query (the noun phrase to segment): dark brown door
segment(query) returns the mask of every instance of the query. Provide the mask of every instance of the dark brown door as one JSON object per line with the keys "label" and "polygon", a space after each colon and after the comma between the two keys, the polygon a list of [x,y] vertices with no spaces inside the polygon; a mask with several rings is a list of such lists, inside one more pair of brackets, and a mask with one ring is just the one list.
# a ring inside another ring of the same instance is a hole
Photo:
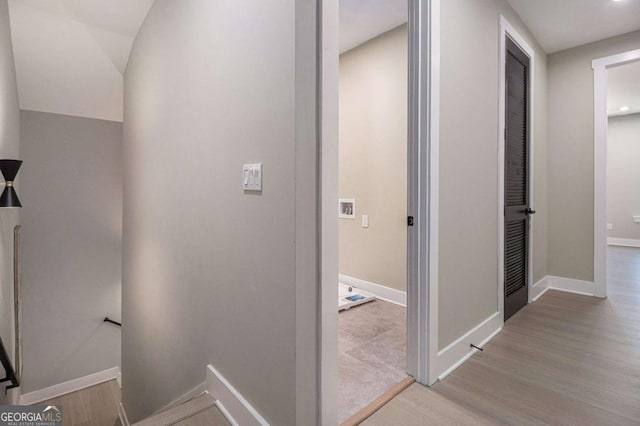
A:
{"label": "dark brown door", "polygon": [[506,68],[505,167],[505,200],[504,213],[505,217],[504,242],[505,253],[504,290],[504,315],[505,321],[528,303],[528,267],[529,216],[535,212],[529,206],[529,89],[529,58],[513,41],[507,38]]}

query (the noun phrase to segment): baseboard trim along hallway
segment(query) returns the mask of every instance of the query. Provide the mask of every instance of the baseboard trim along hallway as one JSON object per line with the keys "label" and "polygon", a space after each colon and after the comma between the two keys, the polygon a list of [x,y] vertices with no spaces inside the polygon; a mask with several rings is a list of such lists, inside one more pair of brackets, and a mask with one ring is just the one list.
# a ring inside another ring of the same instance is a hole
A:
{"label": "baseboard trim along hallway", "polygon": [[119,408],[119,415],[120,421],[122,424],[122,426],[130,426],[130,422],[129,421],[123,404],[120,401]]}
{"label": "baseboard trim along hallway", "polygon": [[117,379],[120,372],[119,367],[112,367],[112,368],[78,378],[35,391],[24,394],[19,397],[19,405],[30,405],[83,389],[111,380]]}
{"label": "baseboard trim along hallway", "polygon": [[620,246],[629,247],[640,247],[640,240],[636,239],[616,238],[608,238],[608,245]]}
{"label": "baseboard trim along hallway", "polygon": [[438,352],[437,367],[438,380],[442,380],[471,357],[478,350],[472,348],[471,344],[482,348],[487,343],[502,330],[502,318],[501,313],[497,312],[492,315],[442,350]]}
{"label": "baseboard trim along hallway", "polygon": [[212,395],[216,402],[218,408],[233,426],[242,425],[250,426],[257,425],[264,426],[269,424],[247,400],[211,365],[207,365],[207,391]]}
{"label": "baseboard trim along hallway", "polygon": [[[211,365],[207,365],[206,372],[206,381],[171,402],[151,415],[148,419],[156,418],[163,413],[168,413],[184,404],[191,404],[196,398],[200,398],[202,394],[209,394],[215,402],[215,406],[232,426],[268,426],[269,424],[249,402]],[[120,419],[124,426],[130,426],[124,405],[121,402],[119,411]]]}
{"label": "baseboard trim along hallway", "polygon": [[547,291],[551,289],[561,291],[591,296],[595,296],[595,285],[593,282],[554,276],[546,276],[531,287],[529,293],[529,297],[530,303],[535,301]]}
{"label": "baseboard trim along hallway", "polygon": [[403,291],[395,289],[379,284],[342,274],[339,274],[339,282],[351,286],[361,289],[373,294],[379,299],[405,307],[407,303],[407,293]]}

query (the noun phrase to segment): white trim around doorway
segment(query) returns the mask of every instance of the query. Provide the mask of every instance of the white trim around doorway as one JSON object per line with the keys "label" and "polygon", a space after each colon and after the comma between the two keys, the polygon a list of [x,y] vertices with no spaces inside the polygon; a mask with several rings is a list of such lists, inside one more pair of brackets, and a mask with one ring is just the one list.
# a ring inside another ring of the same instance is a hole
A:
{"label": "white trim around doorway", "polygon": [[439,164],[439,121],[440,59],[440,0],[409,0],[408,39],[409,56],[408,157],[408,215],[414,217],[414,226],[408,227],[407,250],[408,269],[407,274],[407,372],[422,384],[431,385],[438,379],[436,364],[438,353],[438,260]]}
{"label": "white trim around doorway", "polygon": [[603,298],[607,296],[607,222],[606,218],[607,198],[607,130],[608,126],[607,103],[607,70],[615,67],[620,66],[640,60],[640,49],[597,59],[592,61],[592,66],[594,73],[594,295]]}
{"label": "white trim around doorway", "polygon": [[[409,374],[422,384],[433,384],[437,379],[433,368],[437,355],[437,313],[438,145],[439,123],[438,95],[439,89],[439,38],[440,0],[408,0],[409,83],[408,148],[416,161],[409,161],[408,214],[414,217],[415,223],[408,231],[408,251],[407,256],[409,272],[407,286],[408,339],[407,358]],[[335,305],[337,292],[337,218],[334,210],[338,200],[337,186],[338,152],[338,0],[323,0],[320,4],[318,23],[320,29],[319,58],[319,158],[320,232],[319,265],[321,280],[319,292],[319,338],[320,404],[319,411],[320,424],[335,424],[337,417],[337,310]]]}

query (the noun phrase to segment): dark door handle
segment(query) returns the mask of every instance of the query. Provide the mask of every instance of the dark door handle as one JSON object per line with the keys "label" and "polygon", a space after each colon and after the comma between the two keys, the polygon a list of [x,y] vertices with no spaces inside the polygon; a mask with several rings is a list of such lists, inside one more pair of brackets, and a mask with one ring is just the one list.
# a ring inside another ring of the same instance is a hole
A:
{"label": "dark door handle", "polygon": [[536,213],[536,211],[530,208],[526,208],[523,212],[524,213],[527,215],[532,215]]}

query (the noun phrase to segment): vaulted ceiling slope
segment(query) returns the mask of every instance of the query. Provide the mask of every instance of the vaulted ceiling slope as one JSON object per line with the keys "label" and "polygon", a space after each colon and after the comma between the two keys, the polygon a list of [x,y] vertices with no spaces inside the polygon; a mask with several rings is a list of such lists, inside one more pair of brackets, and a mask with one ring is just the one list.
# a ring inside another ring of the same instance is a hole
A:
{"label": "vaulted ceiling slope", "polygon": [[408,0],[340,0],[339,5],[340,54],[359,45],[407,22],[407,14]]}
{"label": "vaulted ceiling slope", "polygon": [[47,112],[115,121],[122,121],[123,75],[134,39],[154,0],[9,0],[11,27],[21,109]]}
{"label": "vaulted ceiling slope", "polygon": [[631,32],[640,29],[640,1],[635,0],[507,0],[527,25],[547,53],[552,53]]}

